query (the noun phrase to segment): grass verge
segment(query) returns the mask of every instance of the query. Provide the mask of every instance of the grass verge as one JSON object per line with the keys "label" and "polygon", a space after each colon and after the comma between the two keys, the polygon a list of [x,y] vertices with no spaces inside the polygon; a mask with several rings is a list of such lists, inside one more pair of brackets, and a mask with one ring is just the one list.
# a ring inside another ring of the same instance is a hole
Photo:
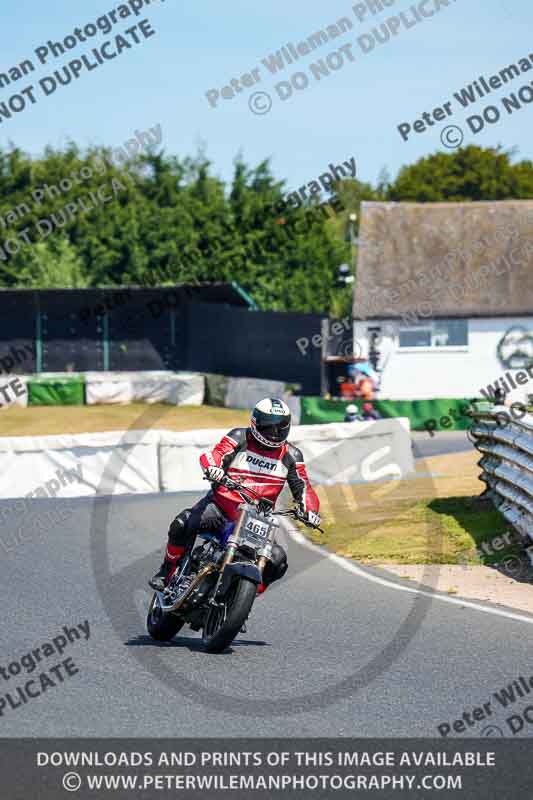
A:
{"label": "grass verge", "polygon": [[[409,480],[385,484],[319,487],[325,534],[305,532],[314,541],[341,555],[371,564],[493,564],[521,550],[513,542],[500,549],[493,546],[494,539],[506,533],[508,526],[502,515],[487,501],[479,501],[479,495],[485,486],[479,480],[478,453],[464,453],[451,456],[434,457],[418,463],[419,477]],[[430,479],[424,474],[429,471],[436,476]]]}
{"label": "grass verge", "polygon": [[250,413],[246,410],[239,410],[210,406],[172,406],[165,404],[155,404],[151,405],[135,403],[130,405],[60,406],[32,406],[25,408],[13,406],[2,410],[0,414],[0,436],[30,436],[101,432],[135,428],[137,420],[144,414],[143,428],[148,426],[145,412],[149,407],[153,412],[150,418],[155,420],[150,427],[161,428],[174,431],[183,431],[210,428],[224,428],[229,430],[233,427],[248,425]]}

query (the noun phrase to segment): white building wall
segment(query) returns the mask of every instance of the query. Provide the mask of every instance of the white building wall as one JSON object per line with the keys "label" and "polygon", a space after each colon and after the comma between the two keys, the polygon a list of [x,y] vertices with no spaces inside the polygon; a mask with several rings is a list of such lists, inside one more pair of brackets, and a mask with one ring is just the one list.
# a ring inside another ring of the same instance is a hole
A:
{"label": "white building wall", "polygon": [[[533,334],[533,315],[529,317],[485,318],[473,318],[468,321],[468,347],[455,347],[399,348],[399,328],[401,323],[397,320],[354,321],[354,338],[356,342],[356,352],[368,356],[368,328],[381,327],[382,338],[379,344],[382,375],[379,399],[429,399],[441,397],[454,398],[482,397],[480,390],[509,372],[514,378],[519,369],[508,370],[500,363],[497,353],[498,344],[509,329],[517,326],[525,328]],[[512,391],[508,396],[511,401],[525,401],[528,394],[533,394],[533,378],[528,383]]]}

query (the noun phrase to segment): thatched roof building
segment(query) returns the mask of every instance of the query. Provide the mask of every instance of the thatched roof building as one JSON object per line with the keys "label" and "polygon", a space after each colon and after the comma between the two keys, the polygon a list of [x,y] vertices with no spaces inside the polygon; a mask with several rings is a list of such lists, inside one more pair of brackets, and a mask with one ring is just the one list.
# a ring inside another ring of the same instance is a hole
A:
{"label": "thatched roof building", "polygon": [[500,202],[450,203],[362,203],[357,272],[353,312],[355,319],[394,319],[414,314],[426,318],[517,316],[531,315],[533,311],[533,201],[506,201]]}

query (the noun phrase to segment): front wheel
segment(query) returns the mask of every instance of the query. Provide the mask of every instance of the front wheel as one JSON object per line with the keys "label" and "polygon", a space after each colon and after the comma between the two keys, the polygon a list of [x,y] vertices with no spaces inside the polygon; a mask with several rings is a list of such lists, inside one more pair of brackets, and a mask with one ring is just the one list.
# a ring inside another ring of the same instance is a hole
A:
{"label": "front wheel", "polygon": [[219,605],[211,605],[208,610],[203,629],[203,643],[207,651],[213,653],[220,653],[229,646],[239,632],[249,615],[257,593],[257,585],[252,581],[242,578],[237,578],[233,582]]}
{"label": "front wheel", "polygon": [[147,619],[147,628],[148,632],[153,639],[157,641],[170,641],[185,623],[174,614],[163,611],[161,607],[158,594],[154,593],[149,609]]}

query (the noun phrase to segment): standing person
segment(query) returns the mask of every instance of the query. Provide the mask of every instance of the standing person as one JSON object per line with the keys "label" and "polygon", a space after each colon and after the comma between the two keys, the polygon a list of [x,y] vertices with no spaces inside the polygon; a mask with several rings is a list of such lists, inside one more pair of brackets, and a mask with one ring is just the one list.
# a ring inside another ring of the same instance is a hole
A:
{"label": "standing person", "polygon": [[[163,591],[186,553],[193,545],[198,531],[222,532],[229,521],[235,521],[239,514],[239,505],[247,500],[237,491],[217,484],[225,475],[244,486],[253,489],[255,493],[275,503],[286,483],[307,521],[316,526],[320,525],[319,500],[309,481],[301,451],[287,441],[291,425],[291,411],[282,400],[268,398],[259,402],[253,410],[249,427],[233,429],[210,451],[200,455],[200,465],[206,477],[216,485],[194,506],[179,513],[171,524],[168,533],[168,546],[159,572],[148,582],[155,591]],[[263,582],[258,589],[260,593],[272,582],[283,577],[287,569],[286,551],[276,543],[263,574]]]}
{"label": "standing person", "polygon": [[369,364],[365,363],[361,363],[357,365],[356,397],[363,400],[368,401],[372,400],[374,398],[375,388],[375,381],[374,376],[375,374]]}
{"label": "standing person", "polygon": [[362,421],[363,417],[360,416],[358,408],[356,404],[349,404],[345,410],[345,415],[344,422]]}
{"label": "standing person", "polygon": [[372,403],[367,402],[363,404],[362,409],[362,416],[364,421],[371,420],[377,420],[382,419],[380,415],[373,407]]}

